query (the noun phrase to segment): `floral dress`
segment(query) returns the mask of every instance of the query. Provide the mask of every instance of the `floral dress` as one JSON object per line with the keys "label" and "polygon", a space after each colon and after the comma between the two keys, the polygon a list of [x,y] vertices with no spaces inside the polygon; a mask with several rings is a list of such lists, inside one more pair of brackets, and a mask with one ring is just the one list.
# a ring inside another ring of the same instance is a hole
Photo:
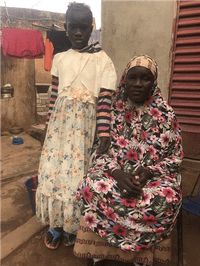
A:
{"label": "floral dress", "polygon": [[[77,203],[76,194],[79,184],[83,177],[87,172],[96,129],[96,115],[101,106],[100,102],[106,97],[108,102],[111,97],[112,91],[116,90],[116,73],[112,62],[103,50],[97,45],[90,45],[86,50],[79,52],[71,49],[66,52],[57,54],[54,58],[52,69],[54,92],[56,92],[55,84],[59,79],[56,100],[52,109],[49,119],[46,137],[42,151],[38,174],[38,186],[36,194],[36,211],[37,219],[44,224],[50,225],[51,228],[62,227],[64,231],[72,234],[76,234],[79,222],[80,214],[80,210]],[[104,136],[105,132],[105,128],[100,126],[100,135]],[[101,123],[101,115],[98,118]],[[110,127],[106,131],[110,133]]]}
{"label": "floral dress", "polygon": [[[182,160],[183,155],[181,143],[180,130],[174,113],[172,109],[163,99],[159,88],[155,85],[152,90],[150,98],[141,105],[134,104],[128,99],[123,86],[119,87],[113,99],[112,118],[111,147],[107,154],[102,155],[94,154],[93,163],[84,179],[81,183],[77,192],[77,198],[79,202],[84,220],[90,229],[115,247],[122,249],[123,251],[138,252],[149,248],[159,242],[168,237],[174,226],[181,204],[181,196],[179,166]],[[153,173],[153,177],[147,182],[143,189],[142,195],[138,198],[126,198],[121,195],[118,185],[114,178],[107,173],[109,169],[119,168],[125,172],[131,173],[141,166],[147,168]]]}

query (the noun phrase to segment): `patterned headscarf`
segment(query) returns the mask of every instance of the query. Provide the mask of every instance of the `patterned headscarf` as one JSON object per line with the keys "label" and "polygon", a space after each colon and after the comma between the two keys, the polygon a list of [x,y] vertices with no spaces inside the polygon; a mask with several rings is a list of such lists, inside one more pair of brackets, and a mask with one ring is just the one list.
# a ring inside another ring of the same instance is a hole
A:
{"label": "patterned headscarf", "polygon": [[154,84],[158,84],[157,83],[158,67],[157,64],[150,56],[146,55],[142,55],[140,56],[136,56],[131,59],[128,63],[122,75],[122,77],[119,85],[123,85],[124,82],[126,78],[127,72],[132,68],[136,66],[141,66],[146,68],[150,70],[153,75],[154,79]]}
{"label": "patterned headscarf", "polygon": [[122,99],[122,101],[126,101],[127,100],[126,81],[126,76],[128,71],[132,68],[137,66],[141,66],[146,68],[150,70],[154,78],[154,83],[150,92],[150,95],[154,97],[159,94],[161,94],[161,93],[160,89],[157,83],[158,69],[157,63],[149,56],[147,55],[142,55],[140,56],[136,56],[131,59],[126,66],[126,67],[123,73],[122,74],[118,87],[116,91],[113,95],[113,101],[118,101],[116,100]]}
{"label": "patterned headscarf", "polygon": [[126,73],[132,68],[136,66],[141,66],[149,69],[153,75],[154,77],[154,81],[157,80],[157,76],[158,70],[157,64],[150,56],[146,55],[141,55],[143,56],[137,56],[131,59],[127,65],[125,71]]}

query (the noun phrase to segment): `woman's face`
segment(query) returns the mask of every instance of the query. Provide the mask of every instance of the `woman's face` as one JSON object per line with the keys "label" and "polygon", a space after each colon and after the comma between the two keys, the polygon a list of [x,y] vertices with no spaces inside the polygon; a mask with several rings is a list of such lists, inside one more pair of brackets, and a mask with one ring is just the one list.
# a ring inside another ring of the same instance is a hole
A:
{"label": "woman's face", "polygon": [[132,68],[128,71],[126,78],[126,89],[130,100],[136,103],[144,103],[144,101],[148,99],[151,89],[154,83],[154,79],[153,75],[150,70],[144,67],[141,66],[137,66]]}
{"label": "woman's face", "polygon": [[79,12],[74,12],[70,14],[66,22],[66,25],[69,39],[72,44],[72,48],[75,49],[82,49],[88,45],[88,41],[90,37],[92,30],[92,26],[91,19],[87,13],[81,11]]}

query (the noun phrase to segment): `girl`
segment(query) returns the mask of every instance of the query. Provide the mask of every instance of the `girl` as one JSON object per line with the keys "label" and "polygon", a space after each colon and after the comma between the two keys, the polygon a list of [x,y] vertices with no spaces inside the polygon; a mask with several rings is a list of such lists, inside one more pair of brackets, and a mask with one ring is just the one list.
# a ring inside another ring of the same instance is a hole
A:
{"label": "girl", "polygon": [[66,29],[72,48],[67,51],[55,55],[51,71],[53,76],[52,87],[52,98],[50,104],[50,112],[47,118],[47,132],[41,156],[38,177],[38,187],[36,195],[36,213],[38,221],[50,226],[45,239],[46,246],[51,249],[57,249],[63,234],[65,246],[74,244],[80,215],[75,196],[79,184],[87,170],[96,128],[96,119],[97,121],[97,133],[100,140],[99,153],[105,152],[109,146],[110,142],[110,113],[111,93],[115,90],[116,80],[116,73],[112,61],[101,48],[98,42],[88,46],[88,41],[92,31],[92,23],[93,19],[91,10],[85,4],[75,3],[71,3],[68,7],[66,14]]}

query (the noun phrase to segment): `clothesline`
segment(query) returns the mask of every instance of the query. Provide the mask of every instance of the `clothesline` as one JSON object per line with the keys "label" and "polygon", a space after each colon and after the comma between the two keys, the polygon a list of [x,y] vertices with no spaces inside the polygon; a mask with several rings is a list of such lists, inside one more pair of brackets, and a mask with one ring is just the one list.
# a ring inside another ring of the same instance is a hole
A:
{"label": "clothesline", "polygon": [[[60,30],[60,27],[56,25],[52,24],[51,26],[42,26],[32,23],[32,25],[31,23],[32,27],[30,25],[29,28],[25,27],[20,27],[16,26],[18,27],[8,26],[3,26],[3,28],[7,28],[10,29],[8,28],[17,29],[31,29],[29,30],[33,29],[33,27],[34,27],[38,28],[38,32],[40,27],[40,29],[44,29],[46,31],[53,31],[51,30],[58,31],[62,31],[64,30]],[[0,32],[2,31],[0,28]]]}
{"label": "clothesline", "polygon": [[33,26],[43,29],[50,30],[56,30],[60,29],[60,27],[56,25],[52,24],[52,26],[50,27],[46,26],[42,26],[32,23],[32,27]]}
{"label": "clothesline", "polygon": [[[51,21],[56,21],[64,24],[64,22],[54,19],[49,18],[45,19],[34,19],[18,18],[16,16],[16,19],[28,21],[30,22],[31,21],[37,22],[40,21],[40,22],[43,21],[49,21],[53,22]],[[46,27],[37,25],[33,25],[33,22],[32,25],[33,26],[41,28],[48,30],[49,30],[53,29],[50,27]],[[7,21],[8,20],[10,26],[3,26],[6,28],[14,28],[12,23],[8,17]],[[21,27],[21,29],[24,29],[24,27]],[[0,19],[2,16],[3,15],[0,15]],[[18,27],[17,27],[18,29],[20,28]],[[2,19],[1,20],[2,22]]]}
{"label": "clothesline", "polygon": [[[64,18],[63,20],[57,19],[53,17],[46,17],[42,16],[39,18],[30,18],[30,14],[29,13],[27,17],[24,13],[23,16],[23,17],[16,16],[11,14],[9,14],[8,9],[5,4],[5,11],[4,13],[2,9],[1,11],[1,15],[0,16],[2,21],[6,20],[7,22],[6,24],[12,27],[14,26],[13,23],[13,22],[17,20],[18,21],[24,21],[22,20],[29,22],[48,22],[46,21],[55,22],[64,23]],[[64,16],[64,13],[63,14]]]}
{"label": "clothesline", "polygon": [[[54,18],[44,18],[44,17],[40,19],[33,19],[27,18],[23,17],[25,18],[21,18],[11,15],[7,14],[6,16],[9,18],[10,16],[10,18],[14,18],[18,20],[34,21],[53,21],[62,22],[62,21],[59,20]],[[64,20],[63,22],[64,23]]]}
{"label": "clothesline", "polygon": [[[56,21],[61,22],[60,20],[53,18],[46,18],[42,17],[41,19],[34,19],[36,18],[32,19],[23,17],[23,18],[18,17],[13,15],[11,15],[8,13],[8,9],[6,5],[5,6],[7,19],[9,20],[9,17],[12,18],[19,20],[34,21],[49,21],[47,20],[52,21]],[[2,18],[2,15],[1,16]]]}

